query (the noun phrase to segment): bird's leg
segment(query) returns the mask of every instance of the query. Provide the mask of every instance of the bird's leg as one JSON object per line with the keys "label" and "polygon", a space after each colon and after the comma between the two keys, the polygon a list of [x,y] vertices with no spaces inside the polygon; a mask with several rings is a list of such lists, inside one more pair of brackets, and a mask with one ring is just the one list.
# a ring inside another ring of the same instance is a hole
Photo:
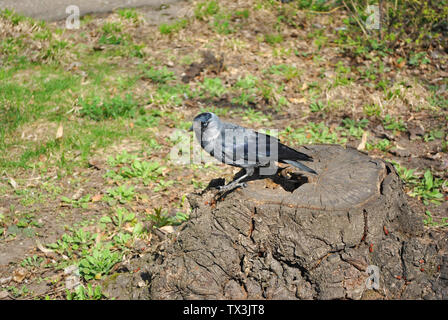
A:
{"label": "bird's leg", "polygon": [[239,187],[245,187],[246,185],[246,183],[242,182],[244,183],[239,182],[246,178],[253,175],[254,171],[254,168],[245,168],[246,173],[244,175],[237,179],[224,186],[219,187],[219,190],[222,191],[229,191]]}

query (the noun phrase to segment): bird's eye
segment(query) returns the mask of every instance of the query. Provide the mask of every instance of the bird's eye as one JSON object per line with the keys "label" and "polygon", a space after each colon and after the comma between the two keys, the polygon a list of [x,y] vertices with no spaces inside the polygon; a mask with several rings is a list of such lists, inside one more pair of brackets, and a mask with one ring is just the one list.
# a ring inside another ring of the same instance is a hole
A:
{"label": "bird's eye", "polygon": [[202,122],[201,124],[203,128],[206,128],[208,126],[209,122]]}

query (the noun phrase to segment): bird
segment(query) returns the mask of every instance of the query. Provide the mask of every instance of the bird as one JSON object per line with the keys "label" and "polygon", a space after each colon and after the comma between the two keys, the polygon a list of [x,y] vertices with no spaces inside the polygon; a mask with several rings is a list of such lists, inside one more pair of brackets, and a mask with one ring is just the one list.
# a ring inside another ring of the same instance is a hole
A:
{"label": "bird", "polygon": [[219,191],[229,191],[239,187],[245,187],[246,185],[242,180],[253,175],[256,168],[267,167],[271,165],[275,161],[291,165],[303,171],[317,175],[317,172],[298,161],[313,161],[312,157],[291,148],[283,144],[276,138],[232,123],[221,121],[217,115],[211,112],[204,112],[196,116],[190,129],[193,133],[203,149],[215,158],[223,163],[233,166],[245,169],[245,174],[237,179],[224,186],[219,187]]}

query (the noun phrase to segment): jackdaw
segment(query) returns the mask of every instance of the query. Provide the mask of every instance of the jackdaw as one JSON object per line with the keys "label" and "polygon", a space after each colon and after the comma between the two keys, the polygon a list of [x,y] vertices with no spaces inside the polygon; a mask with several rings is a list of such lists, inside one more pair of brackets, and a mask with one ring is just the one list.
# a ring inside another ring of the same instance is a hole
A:
{"label": "jackdaw", "polygon": [[253,175],[255,168],[271,168],[275,161],[289,164],[306,172],[317,174],[315,171],[297,161],[313,161],[311,157],[303,153],[297,151],[283,144],[276,138],[269,135],[260,133],[248,128],[245,128],[234,124],[221,121],[214,113],[208,112],[197,115],[194,119],[190,131],[194,131],[196,137],[200,143],[201,147],[211,155],[223,163],[238,167],[244,168],[246,174],[219,189],[222,191],[228,191],[247,184],[239,182],[242,180]]}

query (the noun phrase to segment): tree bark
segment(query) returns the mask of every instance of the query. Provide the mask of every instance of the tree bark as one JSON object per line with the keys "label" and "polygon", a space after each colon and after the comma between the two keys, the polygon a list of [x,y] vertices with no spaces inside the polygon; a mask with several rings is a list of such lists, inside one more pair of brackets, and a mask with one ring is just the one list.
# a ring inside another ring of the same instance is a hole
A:
{"label": "tree bark", "polygon": [[[176,233],[138,263],[143,269],[130,279],[125,276],[110,288],[123,288],[127,293],[120,297],[136,299],[396,299],[403,298],[448,299],[448,262],[446,233],[424,230],[422,216],[412,210],[393,166],[352,149],[333,145],[311,145],[298,150],[314,157],[310,167],[318,172],[318,176],[305,178],[292,173],[289,179],[280,175],[270,178],[261,177],[249,182],[247,188],[234,190],[219,201],[215,201],[216,190],[190,195],[189,200],[193,209],[190,220],[179,228]],[[147,286],[138,288],[137,283],[143,279]],[[376,266],[378,271],[369,274]]]}

